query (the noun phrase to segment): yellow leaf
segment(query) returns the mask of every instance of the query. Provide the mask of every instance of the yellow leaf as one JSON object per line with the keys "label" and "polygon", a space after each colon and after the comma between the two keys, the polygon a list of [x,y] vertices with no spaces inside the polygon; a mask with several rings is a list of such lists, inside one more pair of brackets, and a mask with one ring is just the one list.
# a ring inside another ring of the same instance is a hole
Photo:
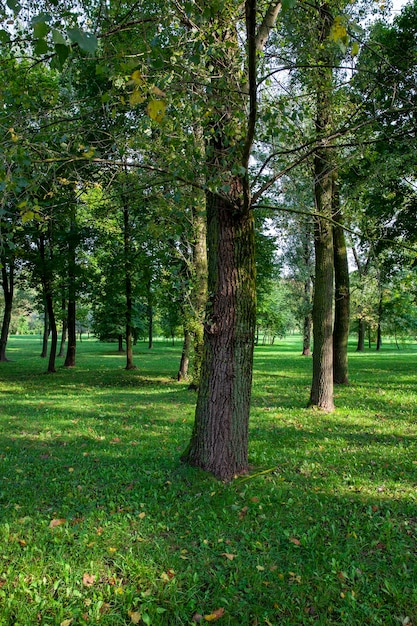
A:
{"label": "yellow leaf", "polygon": [[29,210],[22,213],[22,224],[24,224],[30,221],[34,218],[35,214],[32,210]]}
{"label": "yellow leaf", "polygon": [[60,624],[60,626],[70,626],[73,620],[72,617],[71,619],[67,619],[62,621]]}
{"label": "yellow leaf", "polygon": [[263,566],[257,565],[256,568],[258,571],[264,571],[265,569]]}
{"label": "yellow leaf", "polygon": [[352,57],[356,56],[358,54],[359,50],[359,44],[358,42],[354,42],[352,46],[351,53]]}
{"label": "yellow leaf", "polygon": [[347,31],[345,27],[341,22],[342,18],[338,15],[335,19],[333,24],[331,28],[330,35],[329,34],[330,39],[337,43],[341,42],[346,43],[347,39]]}
{"label": "yellow leaf", "polygon": [[217,620],[223,616],[225,611],[224,608],[219,608],[212,613],[204,616],[204,619],[207,621],[213,621]]}
{"label": "yellow leaf", "polygon": [[11,137],[13,142],[17,142],[19,138],[17,134],[15,133],[14,128],[9,128],[9,133],[10,131]]}
{"label": "yellow leaf", "polygon": [[136,88],[131,94],[129,98],[129,102],[132,107],[142,103],[146,100],[146,96],[140,91]]}
{"label": "yellow leaf", "polygon": [[137,611],[133,612],[132,611],[128,611],[128,614],[133,624],[139,624],[141,620],[141,613]]}
{"label": "yellow leaf", "polygon": [[141,86],[139,85],[143,85],[144,81],[141,74],[139,70],[137,70],[133,72],[131,76],[131,82],[136,85]]}
{"label": "yellow leaf", "polygon": [[150,118],[159,123],[161,123],[165,115],[167,104],[162,100],[150,100],[147,106],[147,112]]}
{"label": "yellow leaf", "polygon": [[139,519],[144,519],[146,515],[146,513],[144,512],[142,512],[138,515]]}

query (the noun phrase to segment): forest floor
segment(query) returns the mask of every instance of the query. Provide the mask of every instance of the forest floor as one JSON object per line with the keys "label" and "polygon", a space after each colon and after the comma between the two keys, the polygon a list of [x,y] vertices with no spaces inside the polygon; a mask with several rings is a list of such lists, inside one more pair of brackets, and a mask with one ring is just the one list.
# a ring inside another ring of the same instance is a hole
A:
{"label": "forest floor", "polygon": [[137,370],[124,371],[124,356],[116,353],[116,344],[102,344],[93,339],[79,343],[76,368],[64,369],[60,360],[57,374],[47,375],[39,338],[11,337],[8,355],[12,361],[0,365],[0,626],[120,624],[183,625],[214,622],[244,626],[322,624],[417,626],[417,348],[386,345],[380,352],[350,353],[350,386],[336,388],[336,411],[331,415],[307,409],[312,359],[300,356],[300,339],[295,337],[256,348],[250,442],[250,474],[225,484],[178,462],[191,434],[196,394],[174,380],[182,347],[158,341],[150,352],[143,343],[135,347]]}

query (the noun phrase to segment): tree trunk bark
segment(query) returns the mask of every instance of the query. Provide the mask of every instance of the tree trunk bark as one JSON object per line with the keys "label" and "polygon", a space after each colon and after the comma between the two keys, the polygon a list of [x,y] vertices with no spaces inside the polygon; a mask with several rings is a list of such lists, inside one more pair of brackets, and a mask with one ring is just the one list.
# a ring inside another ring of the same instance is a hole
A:
{"label": "tree trunk bark", "polygon": [[180,362],[179,370],[177,376],[177,380],[180,381],[187,379],[188,375],[189,361],[190,357],[191,345],[191,334],[188,329],[189,328],[184,327],[184,336],[183,347]]}
{"label": "tree trunk bark", "polygon": [[303,343],[302,356],[311,356],[311,338],[312,318],[311,314],[307,314],[304,318],[303,327]]}
{"label": "tree trunk bark", "polygon": [[365,350],[365,320],[359,318],[358,323],[358,337],[357,350],[355,351],[362,352]]}
{"label": "tree trunk bark", "polygon": [[193,212],[193,225],[194,231],[193,254],[193,268],[195,276],[195,288],[192,295],[193,303],[193,352],[192,373],[191,377],[190,388],[195,389],[199,388],[200,382],[204,343],[204,334],[203,323],[207,298],[207,267],[206,222],[205,207],[196,207]]}
{"label": "tree trunk bark", "polygon": [[123,334],[119,334],[118,337],[118,352],[120,353],[124,353],[123,342]]}
{"label": "tree trunk bark", "polygon": [[68,322],[68,317],[67,304],[65,298],[63,298],[61,307],[62,321],[61,339],[60,343],[60,347],[58,355],[60,358],[64,357],[65,348],[65,344],[67,340]]}
{"label": "tree trunk bark", "polygon": [[380,292],[378,306],[378,313],[377,332],[376,351],[380,351],[380,350],[382,346],[382,332],[381,323],[383,312],[382,289]]}
{"label": "tree trunk bark", "polygon": [[132,267],[131,235],[129,209],[127,199],[123,198],[124,205],[123,209],[124,227],[123,231],[124,239],[124,260],[125,282],[125,299],[126,303],[125,322],[126,348],[126,370],[136,369],[133,360],[133,333],[132,322],[133,310]]}
{"label": "tree trunk bark", "polygon": [[68,340],[66,358],[64,364],[65,367],[74,367],[76,360],[76,308],[75,293],[69,296],[67,312],[68,334]]}
{"label": "tree trunk bark", "polygon": [[147,283],[147,300],[148,322],[148,349],[153,349],[153,301],[152,292],[151,279],[149,279]]}
{"label": "tree trunk bark", "polygon": [[[314,189],[316,213],[314,217],[315,273],[315,281],[313,305],[313,374],[309,405],[328,411],[334,410],[333,389],[333,317],[334,283],[333,232],[331,224],[333,204],[333,167],[331,150],[318,146],[314,156]],[[331,128],[332,94],[333,83],[331,61],[325,51],[325,42],[329,34],[333,20],[327,5],[320,5],[317,27],[320,47],[317,60],[324,65],[318,72],[316,87],[316,130],[317,140],[327,135]]]}
{"label": "tree trunk bark", "polygon": [[48,342],[50,330],[49,322],[49,318],[46,301],[46,299],[44,296],[44,324],[43,331],[42,346],[41,355],[40,353],[41,358],[46,358],[48,351]]}
{"label": "tree trunk bark", "polygon": [[58,338],[56,320],[53,308],[53,300],[51,286],[47,281],[46,288],[46,295],[45,295],[48,312],[49,323],[51,334],[51,342],[47,373],[55,373],[56,371],[55,365],[57,348]]}
{"label": "tree trunk bark", "polygon": [[334,382],[337,384],[348,384],[348,344],[350,320],[350,311],[349,307],[350,301],[349,269],[348,264],[347,251],[344,231],[342,227],[343,220],[340,208],[340,199],[336,181],[334,179],[333,198],[334,209],[333,216],[333,234],[334,256],[335,278],[335,306],[333,336],[333,364]]}
{"label": "tree trunk bark", "polygon": [[[208,192],[207,201],[208,294],[209,293],[204,334],[204,348],[201,378],[197,403],[194,428],[189,446],[182,458],[189,463],[211,472],[220,479],[229,480],[235,475],[247,471],[248,466],[247,447],[252,374],[256,303],[253,216],[250,210],[238,209],[224,197]],[[233,182],[239,188],[238,195],[242,196],[242,180],[236,177]]]}
{"label": "tree trunk bark", "polygon": [[7,263],[6,259],[2,259],[2,282],[4,298],[4,311],[1,331],[0,340],[0,362],[7,362],[6,351],[12,314],[14,290],[14,260],[10,260],[9,265],[9,273],[7,270]]}

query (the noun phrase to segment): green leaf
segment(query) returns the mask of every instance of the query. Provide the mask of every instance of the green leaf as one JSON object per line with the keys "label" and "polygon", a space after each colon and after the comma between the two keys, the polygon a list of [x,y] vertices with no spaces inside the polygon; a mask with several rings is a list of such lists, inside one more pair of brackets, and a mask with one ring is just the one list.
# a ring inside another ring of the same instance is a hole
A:
{"label": "green leaf", "polygon": [[52,29],[52,39],[55,45],[56,44],[63,45],[67,47],[66,45],[66,41],[61,32],[55,29]]}
{"label": "green leaf", "polygon": [[44,54],[48,52],[48,46],[47,42],[43,39],[39,39],[35,42],[34,51],[36,55],[40,55]]}
{"label": "green leaf", "polygon": [[14,13],[16,15],[18,14],[21,8],[21,6],[17,0],[7,0],[7,5]]}
{"label": "green leaf", "polygon": [[57,56],[58,64],[57,64],[59,69],[61,69],[64,64],[70,53],[70,49],[69,46],[61,44],[57,44],[55,45],[55,49]]}
{"label": "green leaf", "polygon": [[2,29],[0,31],[0,42],[3,43],[9,43],[10,41],[10,34],[6,31]]}
{"label": "green leaf", "polygon": [[41,39],[45,37],[48,34],[49,30],[49,26],[44,22],[37,22],[37,23],[33,25],[34,30],[34,34],[36,38]]}
{"label": "green leaf", "polygon": [[282,0],[282,7],[283,11],[294,8],[294,7],[296,4],[297,0]]}
{"label": "green leaf", "polygon": [[98,41],[96,36],[92,33],[86,32],[76,28],[73,29],[68,29],[67,33],[72,42],[76,43],[85,52],[93,54],[96,50],[98,45]]}

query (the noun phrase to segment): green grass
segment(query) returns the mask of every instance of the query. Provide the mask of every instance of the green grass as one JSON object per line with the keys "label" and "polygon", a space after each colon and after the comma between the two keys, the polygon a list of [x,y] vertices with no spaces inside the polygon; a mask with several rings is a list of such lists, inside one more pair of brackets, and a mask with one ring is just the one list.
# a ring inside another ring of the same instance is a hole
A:
{"label": "green grass", "polygon": [[[159,342],[151,352],[142,345],[136,348],[137,371],[124,371],[124,357],[116,354],[114,345],[88,340],[78,345],[77,368],[46,375],[38,338],[14,337],[10,340],[9,363],[0,363],[0,626],[118,624],[187,625],[224,608],[218,624],[255,625],[348,624],[417,625],[417,440],[416,349],[385,346],[383,352],[350,353],[350,386],[336,389],[337,411],[330,415],[307,409],[312,359],[300,357],[299,337],[256,349],[250,449],[251,474],[224,485],[200,471],[181,465],[178,460],[189,439],[196,395],[171,377],[177,372],[180,348]],[[51,528],[52,519],[61,523]]]}

